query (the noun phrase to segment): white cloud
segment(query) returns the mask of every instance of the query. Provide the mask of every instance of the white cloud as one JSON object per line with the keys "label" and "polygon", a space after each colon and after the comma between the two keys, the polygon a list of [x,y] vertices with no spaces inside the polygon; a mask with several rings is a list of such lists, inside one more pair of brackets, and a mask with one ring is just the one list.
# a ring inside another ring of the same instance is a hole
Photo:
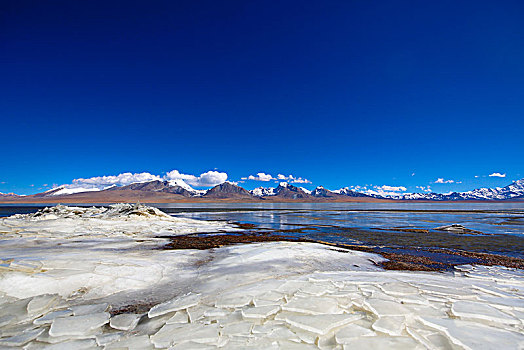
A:
{"label": "white cloud", "polygon": [[297,177],[292,175],[287,175],[279,174],[275,177],[272,176],[272,175],[261,172],[256,175],[250,175],[247,177],[241,177],[241,180],[246,180],[263,181],[265,182],[273,180],[278,181],[285,181],[291,183],[302,183],[309,184],[313,183],[309,180],[301,177]]}
{"label": "white cloud", "polygon": [[442,184],[449,183],[455,183],[455,181],[453,180],[446,180],[443,178],[438,178],[434,183]]}
{"label": "white cloud", "polygon": [[178,170],[174,170],[166,173],[165,179],[170,180],[182,180],[191,186],[198,187],[211,187],[222,183],[226,181],[228,177],[227,173],[223,172],[214,171],[210,171],[203,173],[198,176],[187,174],[181,174]]}
{"label": "white cloud", "polygon": [[300,177],[296,177],[292,175],[284,176],[286,175],[278,174],[277,176],[278,180],[284,180],[290,183],[302,183],[311,184],[312,182],[307,179]]}
{"label": "white cloud", "polygon": [[178,170],[173,170],[171,171],[166,173],[165,178],[168,180],[184,180],[184,181],[188,180],[193,180],[193,181],[197,178],[195,175],[185,174],[180,173]]}
{"label": "white cloud", "polygon": [[400,195],[400,193],[396,192],[380,190],[380,189],[375,190],[371,189],[369,189],[365,191],[360,191],[363,193],[370,195],[375,195],[383,197],[393,197],[393,198]]}
{"label": "white cloud", "polygon": [[386,191],[395,191],[393,192],[406,191],[407,189],[407,188],[403,186],[396,186],[398,187],[393,186],[383,185],[384,186],[376,187],[377,188]]}
{"label": "white cloud", "polygon": [[504,172],[504,174],[497,172],[495,172],[487,176],[492,177],[499,177],[503,178],[507,176],[506,175]]}
{"label": "white cloud", "polygon": [[313,183],[309,180],[304,178],[299,177],[297,178],[296,178],[290,181],[292,183],[297,183],[309,184]]}
{"label": "white cloud", "polygon": [[414,186],[418,189],[419,189],[424,192],[431,192],[432,190],[430,186]]}
{"label": "white cloud", "polygon": [[250,175],[246,178],[240,178],[243,179],[258,181],[263,181],[265,182],[270,181],[275,179],[272,175],[263,173],[264,172],[258,172],[256,176],[252,175]]}
{"label": "white cloud", "polygon": [[[396,197],[400,196],[403,192],[407,191],[407,188],[403,186],[392,186],[386,185],[378,186],[366,185],[365,187],[357,186],[352,186],[352,189],[358,192],[364,193],[370,195],[376,195],[386,197]],[[372,188],[368,188],[368,186]]]}
{"label": "white cloud", "polygon": [[70,185],[64,185],[68,188],[95,188],[102,189],[113,185],[122,186],[128,185],[132,183],[159,180],[161,179],[161,177],[147,172],[139,173],[133,173],[128,172],[113,176],[115,175],[105,176],[100,176],[88,178],[84,178],[74,179]]}

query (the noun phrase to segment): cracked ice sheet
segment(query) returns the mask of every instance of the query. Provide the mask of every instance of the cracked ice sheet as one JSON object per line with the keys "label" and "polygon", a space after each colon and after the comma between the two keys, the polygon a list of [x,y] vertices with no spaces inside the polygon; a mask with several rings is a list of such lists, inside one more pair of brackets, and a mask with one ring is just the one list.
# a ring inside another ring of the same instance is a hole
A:
{"label": "cracked ice sheet", "polygon": [[[453,349],[500,348],[522,348],[524,328],[522,317],[524,278],[522,271],[503,268],[467,266],[456,273],[423,273],[383,271],[373,263],[383,259],[377,255],[336,249],[321,244],[280,242],[233,246],[205,251],[189,250],[174,251],[152,250],[141,242],[129,242],[128,238],[77,237],[74,244],[52,245],[65,239],[41,240],[36,244],[32,238],[13,239],[8,235],[10,244],[0,246],[8,248],[2,258],[13,257],[12,261],[3,263],[0,278],[0,346],[24,345],[28,348],[43,348],[47,345],[79,346],[99,343],[115,348],[124,347],[151,348],[155,345],[179,348],[320,348],[324,349],[381,347]],[[84,319],[92,321],[92,326],[80,327],[72,335],[65,331],[54,337],[54,330],[78,317],[79,309]],[[143,305],[143,311],[127,311],[108,321],[100,313],[134,305]],[[162,302],[165,313],[146,313]],[[319,315],[310,310],[319,310],[328,299],[331,306]],[[120,324],[129,317],[130,323]],[[264,300],[263,306],[254,306]]]}

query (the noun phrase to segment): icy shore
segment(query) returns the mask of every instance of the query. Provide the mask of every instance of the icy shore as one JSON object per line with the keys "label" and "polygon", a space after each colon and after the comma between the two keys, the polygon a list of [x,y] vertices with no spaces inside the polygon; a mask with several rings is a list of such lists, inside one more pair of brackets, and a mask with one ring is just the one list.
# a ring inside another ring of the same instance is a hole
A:
{"label": "icy shore", "polygon": [[19,215],[0,220],[0,348],[53,349],[127,348],[132,349],[170,348],[175,349],[274,349],[524,349],[524,271],[499,267],[463,266],[454,273],[423,273],[384,271],[375,264],[384,259],[378,255],[332,248],[321,244],[277,242],[232,246],[208,250],[160,250],[161,241],[153,239],[154,235],[176,235],[195,232],[230,230],[235,228],[221,222],[207,222],[174,218],[152,208],[122,205],[109,209],[57,207],[39,214]]}
{"label": "icy shore", "polygon": [[116,204],[107,208],[85,207],[72,207],[60,205],[40,210],[33,214],[18,214],[0,220],[0,233],[4,236],[17,236],[43,238],[66,239],[111,238],[124,237],[140,239],[156,236],[172,236],[191,233],[221,231],[233,231],[237,230],[232,226],[222,222],[175,218],[153,207],[137,204]]}

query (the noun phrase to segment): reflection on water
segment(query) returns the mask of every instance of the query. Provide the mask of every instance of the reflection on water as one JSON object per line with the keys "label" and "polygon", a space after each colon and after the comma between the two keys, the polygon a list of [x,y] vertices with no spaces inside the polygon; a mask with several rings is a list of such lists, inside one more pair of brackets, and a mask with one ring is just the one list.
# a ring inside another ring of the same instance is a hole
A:
{"label": "reflection on water", "polygon": [[505,234],[520,235],[524,234],[524,204],[514,203],[380,203],[264,203],[182,204],[158,204],[157,206],[177,216],[208,220],[222,220],[256,224],[261,227],[275,229],[293,229],[300,228],[305,225],[319,227],[323,226],[334,227],[371,229],[376,228],[388,229],[393,228],[410,228],[433,229],[440,226],[452,224],[460,224],[468,228],[488,234]]}

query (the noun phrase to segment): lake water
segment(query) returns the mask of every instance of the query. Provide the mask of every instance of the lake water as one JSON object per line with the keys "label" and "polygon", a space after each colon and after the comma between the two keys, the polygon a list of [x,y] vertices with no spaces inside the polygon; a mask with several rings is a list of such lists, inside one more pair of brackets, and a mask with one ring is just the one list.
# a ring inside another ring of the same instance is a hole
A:
{"label": "lake water", "polygon": [[351,228],[361,228],[368,229],[379,228],[388,229],[393,227],[418,228],[428,229],[451,224],[461,224],[468,228],[480,231],[487,234],[507,234],[520,235],[524,234],[524,204],[514,203],[464,203],[460,204],[428,203],[276,203],[243,203],[211,204],[207,203],[187,204],[160,204],[156,206],[177,216],[208,220],[223,220],[254,224],[262,227],[274,229],[286,229],[299,228],[305,225],[319,226],[324,225]]}
{"label": "lake water", "polygon": [[[359,244],[384,247],[402,247],[408,249],[412,247],[461,249],[482,252],[489,252],[524,258],[524,203],[499,203],[487,202],[485,203],[182,203],[156,204],[155,206],[175,216],[205,220],[231,221],[255,225],[249,230],[274,234],[286,234],[321,241],[345,244]],[[36,211],[40,206],[29,205],[17,206],[1,205],[0,216],[5,216]],[[467,228],[483,233],[474,235],[456,234],[435,230],[436,227],[459,223]],[[405,232],[410,230],[427,230],[427,232]]]}

